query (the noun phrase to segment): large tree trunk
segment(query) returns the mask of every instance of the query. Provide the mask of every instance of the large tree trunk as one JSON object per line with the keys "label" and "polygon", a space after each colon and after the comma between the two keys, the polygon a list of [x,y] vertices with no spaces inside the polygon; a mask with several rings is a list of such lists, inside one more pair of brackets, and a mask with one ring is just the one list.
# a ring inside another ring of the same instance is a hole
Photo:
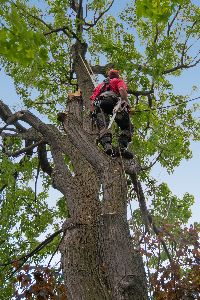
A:
{"label": "large tree trunk", "polygon": [[[107,299],[126,300],[147,300],[147,295],[146,282],[144,268],[140,255],[134,249],[132,244],[127,221],[127,191],[126,176],[124,171],[123,162],[120,158],[116,159],[112,159],[99,150],[94,141],[94,133],[91,129],[91,124],[88,117],[89,113],[89,97],[92,92],[91,81],[78,54],[81,52],[75,52],[75,69],[80,87],[83,94],[83,106],[81,104],[81,98],[77,96],[72,97],[68,102],[67,113],[60,116],[66,133],[66,138],[72,146],[70,157],[74,170],[73,175],[69,181],[62,185],[63,189],[62,191],[66,198],[68,208],[70,213],[70,218],[63,224],[64,232],[64,237],[60,248],[62,259],[62,266],[64,274],[68,298],[70,300],[102,300]],[[84,115],[81,113],[84,106]],[[80,47],[78,51],[84,50]],[[101,190],[103,194],[100,195]]]}

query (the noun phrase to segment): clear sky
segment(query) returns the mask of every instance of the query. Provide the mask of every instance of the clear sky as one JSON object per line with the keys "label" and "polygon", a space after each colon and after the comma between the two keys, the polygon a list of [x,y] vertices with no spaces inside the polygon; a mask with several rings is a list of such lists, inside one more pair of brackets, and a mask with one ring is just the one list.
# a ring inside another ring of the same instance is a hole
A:
{"label": "clear sky", "polygon": [[[158,179],[162,182],[163,181],[167,182],[173,193],[181,197],[185,192],[189,192],[195,196],[195,204],[192,209],[193,215],[190,221],[192,222],[196,221],[200,221],[200,150],[200,143],[191,142],[191,148],[193,152],[193,158],[188,161],[184,160],[179,167],[175,169],[174,174],[168,175],[166,171],[158,165],[155,166],[152,174]],[[173,79],[175,87],[174,92],[178,94],[187,95],[192,91],[192,86],[196,85],[199,89],[191,94],[191,98],[195,97],[200,96],[200,65],[198,67],[184,71],[181,77]],[[5,75],[3,71],[0,71],[0,98],[13,107],[13,106],[17,109],[22,109],[22,104],[20,100],[15,91],[12,79]],[[113,15],[119,9],[125,6],[127,1],[116,0],[113,7],[112,11]],[[199,0],[195,0],[194,3],[199,4]],[[196,101],[200,104],[200,99]]]}

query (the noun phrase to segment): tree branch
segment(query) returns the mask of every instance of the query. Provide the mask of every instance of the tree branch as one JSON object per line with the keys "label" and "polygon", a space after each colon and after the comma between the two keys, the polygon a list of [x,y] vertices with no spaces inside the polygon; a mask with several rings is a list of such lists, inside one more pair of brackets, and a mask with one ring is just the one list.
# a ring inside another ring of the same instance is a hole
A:
{"label": "tree branch", "polygon": [[158,25],[156,23],[156,33],[154,39],[154,43],[156,44],[158,38],[159,32]]}
{"label": "tree branch", "polygon": [[152,168],[158,161],[162,154],[164,150],[162,149],[158,155],[155,159],[154,162],[152,162],[149,166],[143,167],[141,167],[141,169],[142,171]]}
{"label": "tree branch", "polygon": [[15,269],[11,274],[10,277],[12,277],[24,264],[27,260],[33,256],[38,253],[50,243],[53,241],[56,236],[63,232],[63,229],[61,229],[55,232],[38,245],[37,247],[27,254],[17,259],[6,263],[0,264],[0,267],[7,266],[15,263],[18,262],[20,263],[20,266]]}
{"label": "tree branch", "polygon": [[77,0],[71,0],[70,3],[72,9],[77,13],[79,8],[79,5]]}
{"label": "tree branch", "polygon": [[63,113],[61,117],[64,129],[68,136],[71,142],[79,151],[85,158],[93,167],[95,169],[96,169],[99,174],[103,174],[105,170],[106,166],[108,166],[109,162],[109,158],[102,153],[100,151],[92,142],[90,137],[84,130],[80,125],[78,121],[74,118],[73,114],[67,113]]}
{"label": "tree branch", "polygon": [[110,4],[107,9],[106,9],[101,13],[99,15],[96,19],[94,16],[94,22],[92,24],[85,22],[85,23],[84,25],[89,27],[84,29],[87,30],[88,30],[95,26],[100,19],[102,18],[105,13],[109,11],[112,6],[114,2],[114,0],[112,0],[112,2]]}
{"label": "tree branch", "polygon": [[14,124],[19,131],[24,132],[26,131],[26,128],[22,126],[22,125],[17,122],[18,118],[17,119],[17,115],[13,114],[10,109],[4,102],[0,100],[0,118],[7,124],[4,128],[4,129],[1,130],[4,130],[7,126],[7,125],[12,124]]}
{"label": "tree branch", "polygon": [[179,5],[178,9],[171,22],[169,24],[168,22],[167,36],[169,36],[171,28],[173,25],[173,24],[175,21],[181,9],[181,5]]}
{"label": "tree branch", "polygon": [[107,71],[115,66],[114,65],[113,63],[109,63],[103,66],[98,65],[94,66],[91,66],[91,68],[94,74],[100,74],[104,76],[105,77],[107,77]]}
{"label": "tree branch", "polygon": [[132,172],[129,171],[128,175],[129,174],[134,186],[135,191],[137,195],[138,200],[142,216],[146,228],[146,232],[148,232],[151,226],[154,232],[159,238],[161,242],[169,260],[172,265],[173,261],[166,245],[163,239],[159,236],[161,231],[159,230],[153,221],[152,217],[148,211],[146,203],[145,198],[141,184],[137,177],[137,174],[134,169]]}
{"label": "tree branch", "polygon": [[180,69],[188,69],[193,67],[197,65],[200,61],[200,59],[198,59],[195,63],[191,64],[184,64],[178,65],[175,67],[164,71],[162,74],[167,74],[171,73]]}
{"label": "tree branch", "polygon": [[[65,27],[55,28],[57,29],[52,29],[48,32],[44,33],[45,36],[49,35],[53,33],[57,33],[61,31],[65,33],[68,37],[72,37],[81,43],[82,42],[81,40],[74,31],[69,28],[69,26],[63,26]],[[69,35],[67,32],[67,31],[70,33]]]}
{"label": "tree branch", "polygon": [[13,1],[11,1],[14,6],[19,10],[21,10],[25,13],[24,16],[28,15],[29,16],[38,21],[50,29],[52,29],[52,26],[44,21],[43,19],[37,16],[33,15],[27,11],[23,9],[25,8],[21,7]]}
{"label": "tree branch", "polygon": [[44,142],[42,141],[38,141],[40,142],[37,142],[33,144],[32,144],[29,146],[19,150],[11,153],[12,152],[7,152],[6,150],[5,154],[10,157],[12,156],[13,157],[17,157],[22,154],[33,149],[38,146],[42,143]]}
{"label": "tree branch", "polygon": [[[190,37],[192,33],[192,31],[190,31],[187,37],[186,37],[182,51],[181,58],[181,64],[185,63],[184,62],[184,56],[190,48],[190,47],[186,49],[187,44]],[[196,25],[197,21],[198,20],[194,21],[191,27],[190,28],[190,29],[194,29],[192,28]]]}

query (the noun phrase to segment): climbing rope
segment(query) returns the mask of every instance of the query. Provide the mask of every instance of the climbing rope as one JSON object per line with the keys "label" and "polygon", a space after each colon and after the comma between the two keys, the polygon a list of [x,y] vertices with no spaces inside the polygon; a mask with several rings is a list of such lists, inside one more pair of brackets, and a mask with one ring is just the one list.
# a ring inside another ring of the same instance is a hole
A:
{"label": "climbing rope", "polygon": [[[88,74],[89,75],[92,82],[94,86],[94,88],[97,84],[96,79],[95,81],[94,77],[95,76],[90,65],[89,64],[88,62],[86,66],[86,64],[82,57],[80,53],[79,52],[79,57],[80,57],[83,64]],[[88,64],[88,68],[87,66]]]}

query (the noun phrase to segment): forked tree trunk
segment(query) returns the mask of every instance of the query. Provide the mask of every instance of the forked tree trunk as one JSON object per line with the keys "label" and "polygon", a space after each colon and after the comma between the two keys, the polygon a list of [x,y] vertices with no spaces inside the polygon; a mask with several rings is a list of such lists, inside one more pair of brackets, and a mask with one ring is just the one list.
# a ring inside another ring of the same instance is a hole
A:
{"label": "forked tree trunk", "polygon": [[[67,112],[61,117],[66,134],[66,140],[71,146],[68,152],[73,166],[73,172],[69,180],[64,181],[64,176],[54,176],[54,181],[55,185],[59,186],[66,199],[68,208],[70,213],[70,218],[63,224],[64,232],[64,237],[60,247],[62,264],[67,292],[68,300],[104,300],[108,299],[125,300],[147,300],[147,294],[146,282],[144,268],[141,257],[133,247],[128,227],[126,205],[127,207],[127,190],[126,179],[123,166],[123,162],[120,158],[114,159],[107,156],[99,150],[94,141],[95,134],[91,129],[91,123],[88,116],[89,98],[92,92],[91,82],[89,77],[80,58],[82,48],[77,48],[74,54],[75,68],[79,85],[83,94],[83,107],[81,102],[81,98],[77,96],[71,98],[67,107]],[[82,109],[84,106],[84,116]]]}

